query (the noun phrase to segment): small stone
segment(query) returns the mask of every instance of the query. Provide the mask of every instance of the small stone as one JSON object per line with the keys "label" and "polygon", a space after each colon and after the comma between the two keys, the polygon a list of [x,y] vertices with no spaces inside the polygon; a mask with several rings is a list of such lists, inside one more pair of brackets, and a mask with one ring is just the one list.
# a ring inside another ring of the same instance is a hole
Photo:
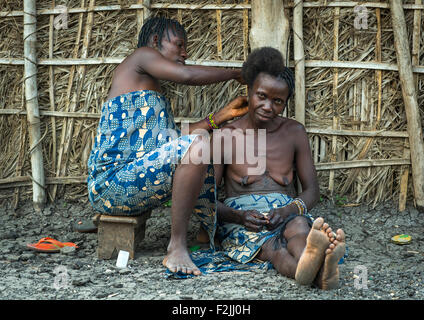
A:
{"label": "small stone", "polygon": [[75,286],[83,286],[87,284],[90,280],[89,278],[82,278],[80,279],[75,279],[72,281],[72,285]]}
{"label": "small stone", "polygon": [[72,246],[65,246],[60,249],[61,254],[70,254],[75,252],[76,250],[76,248]]}
{"label": "small stone", "polygon": [[32,253],[23,253],[25,254],[21,254],[20,259],[22,261],[26,261],[35,257],[36,256]]}
{"label": "small stone", "polygon": [[119,270],[119,273],[123,275],[131,273],[131,270],[127,268],[123,268]]}
{"label": "small stone", "polygon": [[15,262],[19,260],[20,258],[20,256],[19,255],[15,255],[11,254],[12,255],[7,255],[6,258],[8,260],[11,262]]}
{"label": "small stone", "polygon": [[96,298],[100,299],[103,298],[107,297],[109,294],[106,292],[101,292],[96,294]]}

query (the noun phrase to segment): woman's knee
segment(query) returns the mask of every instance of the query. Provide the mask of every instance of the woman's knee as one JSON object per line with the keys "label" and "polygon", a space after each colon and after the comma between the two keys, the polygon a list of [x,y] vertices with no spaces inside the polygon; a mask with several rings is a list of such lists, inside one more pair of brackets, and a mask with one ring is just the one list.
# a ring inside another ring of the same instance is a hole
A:
{"label": "woman's knee", "polygon": [[307,235],[309,233],[310,229],[308,222],[305,217],[301,216],[298,216],[294,218],[287,224],[286,229],[284,233],[285,238],[288,239],[298,234],[303,234]]}

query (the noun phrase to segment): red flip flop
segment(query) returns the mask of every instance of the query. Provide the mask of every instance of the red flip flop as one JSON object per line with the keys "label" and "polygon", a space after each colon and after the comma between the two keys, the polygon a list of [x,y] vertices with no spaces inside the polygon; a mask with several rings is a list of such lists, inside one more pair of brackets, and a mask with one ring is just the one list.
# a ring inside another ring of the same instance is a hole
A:
{"label": "red flip flop", "polygon": [[40,252],[52,252],[50,253],[60,252],[60,249],[66,246],[78,248],[78,247],[75,243],[67,242],[63,243],[51,238],[47,237],[41,239],[36,243],[31,244],[27,244],[27,248]]}

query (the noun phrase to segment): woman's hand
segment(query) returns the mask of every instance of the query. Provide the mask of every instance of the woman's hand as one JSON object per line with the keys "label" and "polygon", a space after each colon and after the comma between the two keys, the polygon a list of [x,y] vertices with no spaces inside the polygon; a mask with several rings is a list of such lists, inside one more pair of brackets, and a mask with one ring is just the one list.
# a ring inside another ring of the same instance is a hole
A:
{"label": "woman's hand", "polygon": [[242,85],[246,85],[247,84],[243,77],[242,78],[241,71],[239,76],[234,79]]}
{"label": "woman's hand", "polygon": [[288,206],[276,209],[272,209],[266,217],[267,220],[269,221],[266,227],[268,230],[272,230],[276,228],[292,213],[298,213],[298,211],[297,207],[294,207],[291,205]]}
{"label": "woman's hand", "polygon": [[239,96],[233,100],[215,114],[215,122],[219,125],[236,117],[240,117],[247,113],[248,109],[248,101],[246,96]]}
{"label": "woman's hand", "polygon": [[250,231],[257,232],[262,231],[263,227],[267,225],[268,223],[268,219],[261,213],[255,210],[237,210],[240,218],[240,224],[246,227],[247,230]]}

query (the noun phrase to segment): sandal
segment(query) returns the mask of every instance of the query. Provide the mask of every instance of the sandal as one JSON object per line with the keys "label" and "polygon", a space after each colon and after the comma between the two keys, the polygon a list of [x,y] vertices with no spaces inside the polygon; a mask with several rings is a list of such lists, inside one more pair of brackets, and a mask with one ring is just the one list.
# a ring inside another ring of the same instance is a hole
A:
{"label": "sandal", "polygon": [[31,244],[27,244],[27,248],[40,252],[48,252],[53,253],[60,252],[60,249],[66,246],[68,247],[72,247],[79,248],[76,244],[71,242],[67,242],[63,243],[51,238],[47,237],[41,239],[36,243]]}

